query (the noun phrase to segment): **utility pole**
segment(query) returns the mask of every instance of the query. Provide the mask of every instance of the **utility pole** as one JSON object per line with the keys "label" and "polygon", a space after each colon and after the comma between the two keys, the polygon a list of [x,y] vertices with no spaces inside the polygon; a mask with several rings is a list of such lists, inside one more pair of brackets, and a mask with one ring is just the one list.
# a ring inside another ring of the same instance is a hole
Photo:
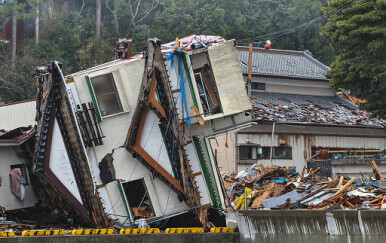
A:
{"label": "utility pole", "polygon": [[248,73],[247,84],[247,88],[248,96],[251,97],[251,87],[252,71],[252,51],[253,45],[251,42],[249,45],[249,52],[248,69]]}

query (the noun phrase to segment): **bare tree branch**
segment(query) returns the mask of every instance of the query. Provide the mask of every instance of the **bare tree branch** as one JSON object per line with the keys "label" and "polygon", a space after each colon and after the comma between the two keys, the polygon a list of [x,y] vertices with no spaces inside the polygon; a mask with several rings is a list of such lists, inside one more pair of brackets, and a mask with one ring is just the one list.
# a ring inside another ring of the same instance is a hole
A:
{"label": "bare tree branch", "polygon": [[86,5],[85,0],[82,0],[82,5],[78,14],[81,15],[81,14],[83,10]]}
{"label": "bare tree branch", "polygon": [[119,21],[118,10],[115,10],[111,9],[110,5],[109,7],[109,0],[106,0],[105,5],[106,7],[113,15],[115,23],[115,28],[118,35],[120,34],[119,29]]}
{"label": "bare tree branch", "polygon": [[[126,35],[127,37],[133,31],[135,26],[139,23],[143,21],[150,13],[153,10],[158,6],[160,0],[152,0],[151,5],[147,7],[143,6],[146,4],[143,4],[142,0],[137,0],[131,1],[133,0],[128,0],[128,4],[130,8],[131,19],[129,24],[128,31]],[[144,11],[139,13],[141,7],[146,8],[143,10]]]}

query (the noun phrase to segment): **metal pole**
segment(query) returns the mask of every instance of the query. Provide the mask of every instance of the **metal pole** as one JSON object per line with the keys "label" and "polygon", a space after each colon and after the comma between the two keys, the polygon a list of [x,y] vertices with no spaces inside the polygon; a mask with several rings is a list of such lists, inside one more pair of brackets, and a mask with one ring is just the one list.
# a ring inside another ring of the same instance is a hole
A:
{"label": "metal pole", "polygon": [[274,141],[274,135],[275,125],[276,121],[275,123],[274,121],[272,129],[271,141],[270,156],[270,160],[271,166],[273,165],[272,160],[273,147]]}
{"label": "metal pole", "polygon": [[248,73],[247,84],[247,88],[248,96],[251,97],[251,86],[252,70],[252,51],[253,45],[251,42],[249,45],[249,52],[248,69]]}
{"label": "metal pole", "polygon": [[245,203],[244,201],[245,205],[244,209],[247,210],[247,193],[246,188],[245,186],[245,190],[244,194],[245,198],[244,197]]}

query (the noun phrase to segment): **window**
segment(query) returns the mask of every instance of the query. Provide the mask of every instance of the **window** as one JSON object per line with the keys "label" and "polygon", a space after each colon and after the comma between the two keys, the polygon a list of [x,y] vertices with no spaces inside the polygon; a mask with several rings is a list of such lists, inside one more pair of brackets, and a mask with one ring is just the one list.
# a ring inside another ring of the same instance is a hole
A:
{"label": "window", "polygon": [[251,89],[254,90],[265,90],[265,83],[257,82],[251,82]]}
{"label": "window", "polygon": [[314,147],[313,146],[310,160],[329,160],[334,159],[332,160],[346,159],[365,158],[369,158],[380,159],[384,157],[385,151],[385,150],[380,149],[376,149],[368,148],[370,149],[356,148],[328,148]]}
{"label": "window", "polygon": [[[249,146],[239,146],[239,160],[255,160],[266,159],[270,159],[270,153],[271,147]],[[292,159],[292,148],[290,147],[273,147],[273,154],[272,158],[275,159]]]}
{"label": "window", "polygon": [[292,148],[286,147],[275,147],[273,150],[273,158],[276,159],[292,159]]}
{"label": "window", "polygon": [[17,170],[19,171],[21,176],[23,176],[24,180],[24,182],[22,181],[21,180],[22,184],[27,185],[29,184],[27,172],[26,167],[24,164],[17,164],[15,165],[11,165],[11,170]]}
{"label": "window", "polygon": [[145,181],[142,179],[138,179],[140,180],[129,181],[131,182],[122,183],[131,211],[133,214],[135,219],[142,218],[146,218],[150,217],[155,216],[155,215],[148,191],[146,187]]}
{"label": "window", "polygon": [[213,115],[221,112],[221,103],[219,97],[214,75],[210,62],[209,57],[207,52],[203,52],[191,56],[194,64],[193,69],[202,107],[204,112],[205,116]]}
{"label": "window", "polygon": [[119,96],[115,85],[113,77],[111,73],[102,75],[91,78],[91,82],[98,104],[100,112],[102,117],[118,113],[123,111],[122,106],[120,102]]}

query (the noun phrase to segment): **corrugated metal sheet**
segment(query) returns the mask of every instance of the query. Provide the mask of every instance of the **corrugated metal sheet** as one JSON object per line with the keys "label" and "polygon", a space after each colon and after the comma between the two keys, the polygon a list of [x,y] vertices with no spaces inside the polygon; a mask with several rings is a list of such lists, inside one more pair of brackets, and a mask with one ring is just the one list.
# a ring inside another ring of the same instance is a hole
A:
{"label": "corrugated metal sheet", "polygon": [[8,104],[0,106],[0,129],[9,130],[24,126],[35,125],[36,104],[34,100],[25,101],[16,103]]}
{"label": "corrugated metal sheet", "polygon": [[[307,165],[305,154],[308,159],[311,155],[311,149],[320,147],[350,149],[348,148],[365,149],[386,149],[386,143],[384,138],[358,137],[328,136],[302,135],[286,134],[280,134],[278,135],[274,135],[274,142],[273,146],[279,146],[282,144],[289,147],[292,147],[292,159],[273,159],[273,164],[280,166],[296,166],[297,171],[301,171],[302,168]],[[272,140],[270,134],[237,134],[237,142],[239,145],[246,144],[267,147],[271,146]],[[238,171],[244,170],[250,167],[251,164],[238,164]],[[264,160],[258,160],[257,163],[262,163],[265,167],[271,164],[269,158]],[[217,152],[222,153],[222,150]]]}

